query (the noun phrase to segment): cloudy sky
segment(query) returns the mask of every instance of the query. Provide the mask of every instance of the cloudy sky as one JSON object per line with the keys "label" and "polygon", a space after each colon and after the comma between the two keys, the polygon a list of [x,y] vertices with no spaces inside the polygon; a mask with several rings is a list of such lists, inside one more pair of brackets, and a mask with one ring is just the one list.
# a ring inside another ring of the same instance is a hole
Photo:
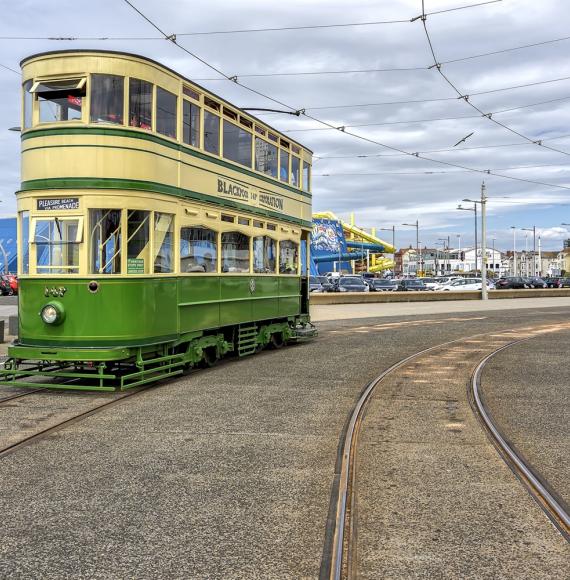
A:
{"label": "cloudy sky", "polygon": [[[512,227],[537,227],[545,249],[558,249],[570,231],[560,223],[570,221],[570,43],[569,33],[570,3],[564,0],[509,0],[427,16],[426,22],[438,62],[452,61],[441,68],[454,85],[481,110],[519,134],[493,123],[460,99],[435,68],[421,20],[408,21],[421,13],[421,0],[291,0],[281,3],[256,0],[169,0],[131,0],[135,5],[168,34],[176,33],[178,42],[229,76],[236,75],[243,84],[336,127],[346,127],[346,132],[330,129],[310,118],[271,113],[258,115],[312,149],[315,154],[313,187],[315,211],[331,210],[346,219],[354,211],[359,226],[396,227],[397,246],[415,243],[415,231],[399,224],[420,220],[420,242],[431,247],[449,235],[452,245],[473,243],[473,213],[455,210],[462,198],[478,196],[483,177],[490,198],[488,232],[498,248],[512,249]],[[228,81],[163,38],[122,0],[62,0],[50,3],[37,0],[18,0],[4,10],[0,24],[0,105],[0,216],[15,215],[15,192],[19,184],[19,134],[7,129],[19,125],[19,61],[30,54],[55,49],[94,48],[130,51],[158,60],[240,106],[276,108],[276,104]],[[478,0],[425,0],[426,13],[473,4]],[[359,23],[364,25],[275,31],[235,32],[241,30]],[[542,183],[546,185],[475,173],[439,163],[434,160]],[[432,161],[395,152],[379,143],[410,153],[418,152]],[[74,41],[49,40],[45,37],[80,37]],[[517,232],[519,250],[524,244],[525,231]],[[541,140],[556,152],[524,140]],[[499,54],[468,58],[499,50]],[[453,145],[472,132],[464,144]],[[201,32],[227,32],[223,34],[189,34]],[[508,50],[533,43],[539,46]],[[370,69],[407,69],[374,72]],[[112,37],[102,41],[85,38]]]}

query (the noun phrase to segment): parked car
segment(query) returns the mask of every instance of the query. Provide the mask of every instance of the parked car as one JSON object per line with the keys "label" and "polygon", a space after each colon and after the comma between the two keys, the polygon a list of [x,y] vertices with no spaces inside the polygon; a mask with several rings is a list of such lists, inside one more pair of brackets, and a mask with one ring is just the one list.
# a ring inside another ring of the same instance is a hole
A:
{"label": "parked car", "polygon": [[339,292],[369,292],[369,287],[360,276],[343,276],[335,281],[334,291]]}
{"label": "parked car", "polygon": [[0,291],[2,295],[18,295],[18,279],[16,275],[8,274],[4,274],[0,276]]}
{"label": "parked car", "polygon": [[436,284],[433,289],[436,290],[443,290],[444,287],[448,285],[457,280],[463,280],[463,278],[458,276],[454,276],[456,277],[451,277],[439,278],[436,280]]}
{"label": "parked car", "polygon": [[330,281],[326,276],[309,276],[309,292],[329,292],[333,290],[333,285]]}
{"label": "parked car", "polygon": [[496,289],[521,289],[530,287],[530,281],[523,277],[503,277],[496,281]]}
{"label": "parked car", "polygon": [[[480,291],[482,288],[482,278],[467,278],[465,279],[461,279],[455,280],[446,285],[441,289],[444,291]],[[494,289],[494,283],[487,279],[487,289]]]}
{"label": "parked car", "polygon": [[547,288],[547,284],[542,278],[538,277],[531,277],[527,280],[529,280],[529,284],[531,288]]}
{"label": "parked car", "polygon": [[426,291],[427,287],[421,279],[404,279],[400,280],[396,289],[398,291]]}
{"label": "parked car", "polygon": [[438,279],[434,278],[422,278],[421,280],[423,281],[426,286],[428,290],[435,290],[439,284],[439,283]]}
{"label": "parked car", "polygon": [[367,280],[367,282],[371,291],[381,292],[390,291],[395,291],[398,286],[398,281],[389,279],[374,278]]}
{"label": "parked car", "polygon": [[570,278],[560,277],[548,277],[543,279],[546,283],[548,288],[557,288],[570,287]]}

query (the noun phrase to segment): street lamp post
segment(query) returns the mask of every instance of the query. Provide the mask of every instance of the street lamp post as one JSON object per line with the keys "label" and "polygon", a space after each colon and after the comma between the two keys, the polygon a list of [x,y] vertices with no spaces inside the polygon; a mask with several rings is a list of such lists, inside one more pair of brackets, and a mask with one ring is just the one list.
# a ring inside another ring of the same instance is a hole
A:
{"label": "street lamp post", "polygon": [[460,205],[455,209],[466,211],[473,211],[474,213],[474,242],[475,248],[474,246],[475,258],[475,274],[477,270],[478,258],[477,259],[478,246],[478,235],[477,212],[477,202],[473,202],[473,208],[465,208]]}
{"label": "street lamp post", "polygon": [[418,275],[421,255],[420,257],[419,229],[419,220],[416,220],[416,222],[411,224],[409,223],[404,223],[400,225],[411,227],[415,227],[416,229],[416,275]]}
{"label": "street lamp post", "polygon": [[514,225],[509,228],[513,230],[513,276],[516,276],[517,272],[516,248],[516,229],[517,229]]}
{"label": "street lamp post", "polygon": [[[481,242],[482,250],[482,264],[481,268],[482,288],[482,293],[481,297],[483,301],[488,299],[487,279],[487,269],[486,246],[486,206],[487,200],[485,183],[482,181],[481,190],[481,199],[478,201],[468,199],[464,199],[461,201],[474,203],[475,207],[479,202],[481,205],[481,216],[482,238]],[[477,259],[477,252],[476,254],[476,261]]]}
{"label": "street lamp post", "polygon": [[536,269],[536,227],[534,224],[532,228],[520,228],[524,231],[534,232],[533,233],[533,254],[532,252],[533,260],[532,274],[535,278],[537,274]]}

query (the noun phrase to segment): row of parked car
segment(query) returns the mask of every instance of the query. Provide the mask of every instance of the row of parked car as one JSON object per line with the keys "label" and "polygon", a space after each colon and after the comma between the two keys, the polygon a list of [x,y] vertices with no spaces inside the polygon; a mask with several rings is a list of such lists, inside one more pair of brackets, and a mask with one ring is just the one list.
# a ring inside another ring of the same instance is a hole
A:
{"label": "row of parked car", "polygon": [[[482,287],[482,278],[451,277],[431,278],[404,278],[400,279],[388,278],[379,278],[367,273],[359,275],[339,275],[335,273],[310,277],[310,292],[365,292],[374,291],[378,292],[397,291],[480,291]],[[557,277],[553,278],[525,277],[502,277],[495,281],[487,279],[488,289],[554,288],[570,287],[570,278]]]}
{"label": "row of parked car", "polygon": [[16,275],[10,274],[2,274],[0,277],[0,291],[1,295],[18,295],[18,279]]}

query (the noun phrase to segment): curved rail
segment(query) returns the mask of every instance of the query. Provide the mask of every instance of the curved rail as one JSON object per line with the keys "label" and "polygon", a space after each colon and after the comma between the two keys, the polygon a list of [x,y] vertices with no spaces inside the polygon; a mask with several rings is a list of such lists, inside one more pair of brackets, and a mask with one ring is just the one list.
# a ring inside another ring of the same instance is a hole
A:
{"label": "curved rail", "polygon": [[15,394],[2,398],[0,398],[0,405],[4,404],[4,403],[30,395],[38,392],[46,390],[44,389],[34,389],[34,390],[23,392],[25,393],[19,393]]}
{"label": "curved rail", "polygon": [[[119,403],[125,399],[134,396],[143,392],[157,387],[159,385],[153,384],[125,394],[67,419],[57,424],[37,432],[5,447],[0,450],[0,459],[1,459],[17,450],[64,428],[70,425],[81,421],[94,414],[98,413],[103,409]],[[13,397],[23,396],[26,394],[21,394]]]}
{"label": "curved rail", "polygon": [[567,541],[570,541],[570,515],[561,504],[547,488],[530,466],[514,451],[493,422],[483,403],[480,392],[482,370],[490,359],[503,350],[531,338],[529,337],[503,346],[484,358],[476,368],[472,376],[471,385],[472,394],[476,409],[482,421],[493,441],[498,448],[502,457],[517,476],[527,487],[533,497],[560,531]]}

